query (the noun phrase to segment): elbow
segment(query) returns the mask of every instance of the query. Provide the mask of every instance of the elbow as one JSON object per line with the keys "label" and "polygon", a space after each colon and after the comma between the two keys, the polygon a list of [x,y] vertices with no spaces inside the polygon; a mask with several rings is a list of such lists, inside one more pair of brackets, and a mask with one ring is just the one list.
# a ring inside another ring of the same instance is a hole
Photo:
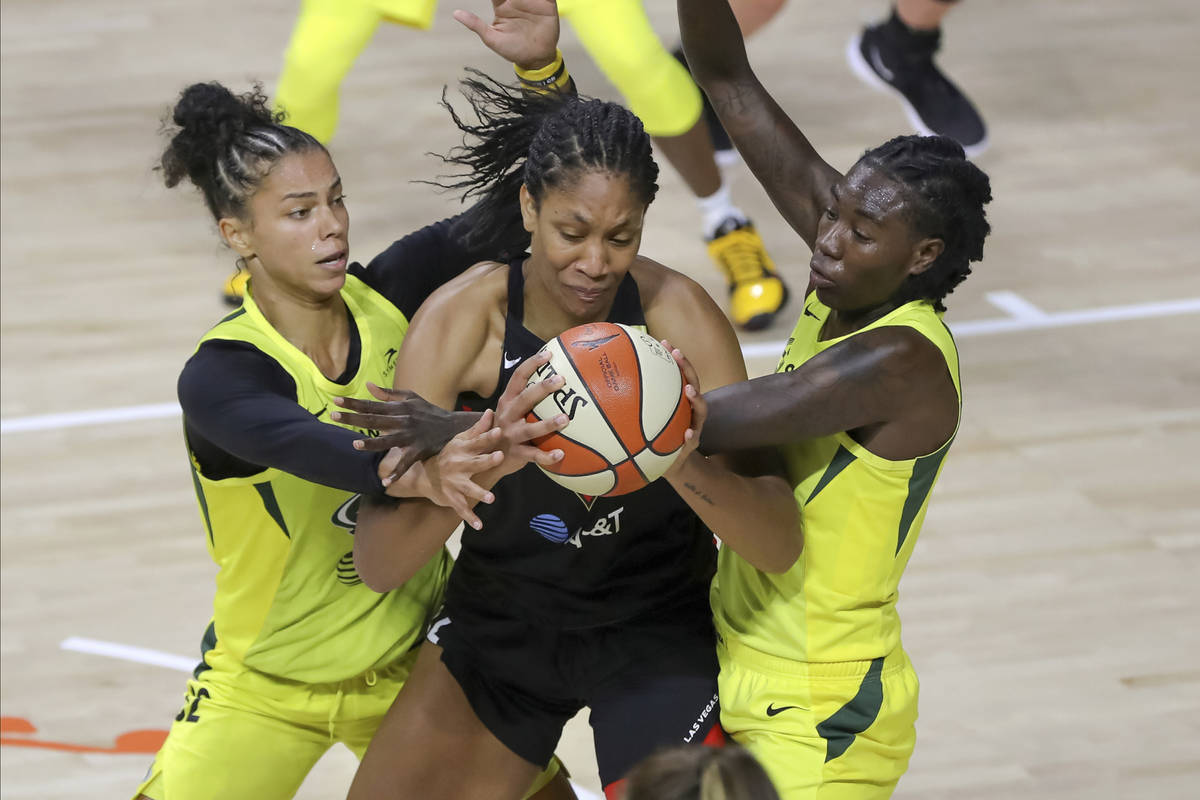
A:
{"label": "elbow", "polygon": [[401,587],[412,576],[404,575],[400,567],[382,554],[373,551],[369,530],[365,537],[361,528],[356,531],[353,552],[354,565],[357,575],[368,588],[379,593],[385,593]]}
{"label": "elbow", "polygon": [[754,566],[765,574],[783,574],[787,572],[795,565],[802,551],[802,547],[798,547],[764,557]]}
{"label": "elbow", "polygon": [[354,560],[356,572],[364,584],[370,589],[378,593],[386,593],[399,587],[403,582],[396,579],[385,570],[379,569],[377,564],[372,564],[371,560],[363,558],[356,546]]}
{"label": "elbow", "polygon": [[803,536],[801,523],[798,515],[793,519],[792,524],[782,527],[788,534],[770,554],[763,554],[762,563],[754,565],[761,571],[770,574],[782,574],[788,572],[796,564],[803,552]]}

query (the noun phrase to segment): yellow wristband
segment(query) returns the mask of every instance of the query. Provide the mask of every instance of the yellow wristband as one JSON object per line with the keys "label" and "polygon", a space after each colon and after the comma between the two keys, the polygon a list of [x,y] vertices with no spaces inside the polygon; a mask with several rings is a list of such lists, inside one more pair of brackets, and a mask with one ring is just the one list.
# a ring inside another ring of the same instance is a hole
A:
{"label": "yellow wristband", "polygon": [[539,92],[545,92],[562,89],[570,82],[570,76],[566,69],[561,51],[556,49],[555,59],[549,64],[536,70],[526,70],[514,64],[515,73],[522,84],[528,89]]}
{"label": "yellow wristband", "polygon": [[553,76],[563,65],[563,56],[560,50],[556,48],[556,52],[554,60],[546,66],[533,70],[526,70],[514,64],[514,69],[517,76],[524,82],[532,82],[537,83]]}

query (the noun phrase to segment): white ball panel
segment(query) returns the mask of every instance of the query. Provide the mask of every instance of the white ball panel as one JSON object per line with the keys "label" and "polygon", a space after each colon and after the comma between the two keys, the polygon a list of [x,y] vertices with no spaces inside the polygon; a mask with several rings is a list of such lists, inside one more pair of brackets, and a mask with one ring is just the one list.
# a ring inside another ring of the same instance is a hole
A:
{"label": "white ball panel", "polygon": [[667,471],[677,458],[679,449],[668,455],[659,455],[648,449],[646,449],[633,456],[633,460],[645,475],[648,481],[652,481],[660,477]]}
{"label": "white ball panel", "polygon": [[625,326],[633,342],[638,356],[642,381],[642,427],[647,441],[653,441],[666,426],[677,406],[677,402],[682,390],[682,374],[670,353],[658,341],[640,329]]}
{"label": "white ball panel", "polygon": [[546,347],[551,353],[551,361],[532,375],[529,383],[537,382],[551,375],[549,368],[563,376],[565,383],[561,388],[534,407],[534,411],[541,419],[548,419],[561,413],[567,413],[571,420],[559,434],[581,443],[594,450],[611,463],[619,463],[628,457],[626,451],[600,411],[589,397],[583,381],[571,365],[563,351],[559,339],[554,339]]}

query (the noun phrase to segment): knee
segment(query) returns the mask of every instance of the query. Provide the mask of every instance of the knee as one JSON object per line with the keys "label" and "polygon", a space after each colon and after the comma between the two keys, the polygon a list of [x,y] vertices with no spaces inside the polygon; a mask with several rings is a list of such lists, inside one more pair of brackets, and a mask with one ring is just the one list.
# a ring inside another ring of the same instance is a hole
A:
{"label": "knee", "polygon": [[644,55],[640,58],[624,60],[611,71],[606,67],[605,72],[625,98],[631,110],[641,119],[648,134],[655,137],[669,137],[682,135],[692,128],[700,118],[702,107],[700,91],[685,68],[663,48],[659,47],[655,53]]}

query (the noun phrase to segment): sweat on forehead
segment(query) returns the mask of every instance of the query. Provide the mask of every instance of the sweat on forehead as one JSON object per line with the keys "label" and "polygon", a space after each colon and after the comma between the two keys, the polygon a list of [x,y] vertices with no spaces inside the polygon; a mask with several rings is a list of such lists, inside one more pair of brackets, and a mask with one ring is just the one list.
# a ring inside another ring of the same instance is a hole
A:
{"label": "sweat on forehead", "polygon": [[879,219],[894,213],[903,212],[908,204],[909,194],[905,186],[882,171],[860,160],[832,190],[839,201],[850,202],[868,217]]}

